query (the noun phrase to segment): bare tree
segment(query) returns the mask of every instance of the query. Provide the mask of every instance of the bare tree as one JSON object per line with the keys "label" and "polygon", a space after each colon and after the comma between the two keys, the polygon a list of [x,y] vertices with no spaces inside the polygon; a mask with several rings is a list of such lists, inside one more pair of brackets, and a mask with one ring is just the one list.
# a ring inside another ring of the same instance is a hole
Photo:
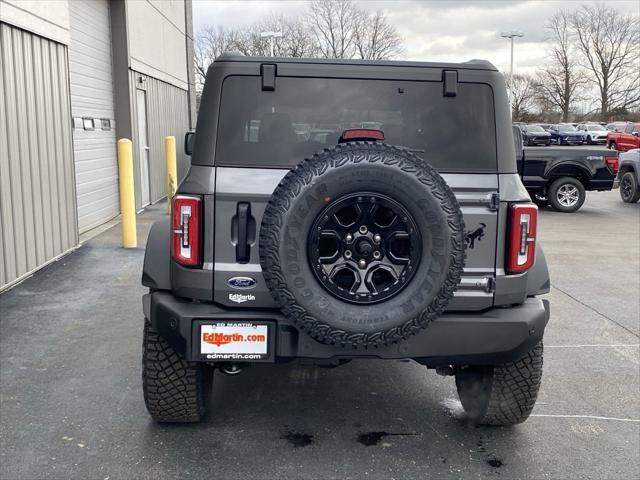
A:
{"label": "bare tree", "polygon": [[354,44],[357,56],[362,59],[371,60],[384,60],[396,57],[403,53],[402,42],[402,38],[398,33],[396,28],[388,22],[384,15],[379,11],[369,16],[364,12],[357,16],[354,27]]}
{"label": "bare tree", "polygon": [[539,70],[537,77],[539,95],[548,102],[552,108],[557,108],[562,112],[562,122],[568,122],[570,113],[575,102],[579,100],[579,93],[584,87],[587,81],[583,71],[578,66],[576,49],[574,45],[570,14],[566,11],[561,10],[551,17],[546,27],[549,34],[548,42],[550,54],[548,63]]}
{"label": "bare tree", "polygon": [[602,5],[584,6],[571,16],[571,24],[576,37],[576,44],[585,60],[585,66],[590,72],[599,92],[601,113],[604,119],[614,111],[623,111],[640,103],[640,77],[638,73],[640,66],[640,20],[635,15],[623,15],[615,9]]}
{"label": "bare tree", "polygon": [[325,58],[352,58],[355,53],[354,44],[354,36],[356,20],[360,12],[351,0],[311,0],[307,17],[308,24],[315,37],[320,55]]}
{"label": "bare tree", "polygon": [[505,76],[508,91],[512,109],[512,121],[527,121],[536,103],[536,83],[531,76],[515,74]]}
{"label": "bare tree", "polygon": [[226,51],[234,49],[237,42],[237,32],[220,26],[205,25],[197,34],[194,41],[194,63],[196,74],[197,89],[201,90],[205,80],[207,69],[214,59]]}

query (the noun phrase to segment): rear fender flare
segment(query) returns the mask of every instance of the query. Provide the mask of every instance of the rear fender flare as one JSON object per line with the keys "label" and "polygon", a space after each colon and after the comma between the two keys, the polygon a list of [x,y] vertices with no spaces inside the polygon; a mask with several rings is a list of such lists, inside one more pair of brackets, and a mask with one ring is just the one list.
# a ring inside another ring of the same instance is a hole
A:
{"label": "rear fender flare", "polygon": [[594,172],[591,171],[584,165],[571,161],[562,161],[555,163],[551,164],[547,169],[544,174],[545,178],[551,178],[555,176],[572,176],[568,174],[558,173],[558,170],[563,169],[574,169],[580,171],[584,175],[585,179],[590,180],[593,176]]}
{"label": "rear fender flare", "polygon": [[527,289],[526,293],[528,297],[548,293],[550,292],[550,280],[548,268],[542,245],[536,241],[535,263],[527,273]]}
{"label": "rear fender flare", "polygon": [[145,252],[142,279],[142,284],[154,290],[171,290],[170,260],[171,250],[171,231],[169,218],[164,218],[155,222],[152,226],[148,236]]}

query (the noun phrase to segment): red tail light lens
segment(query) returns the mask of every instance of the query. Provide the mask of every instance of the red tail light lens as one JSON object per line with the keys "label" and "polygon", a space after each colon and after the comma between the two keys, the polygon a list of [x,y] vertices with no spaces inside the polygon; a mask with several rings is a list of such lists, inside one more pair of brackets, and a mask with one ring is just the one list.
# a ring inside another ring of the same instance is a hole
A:
{"label": "red tail light lens", "polygon": [[507,252],[506,270],[508,274],[516,274],[524,272],[532,266],[535,260],[535,246],[537,231],[537,221],[538,209],[535,204],[513,204],[510,206],[509,219],[509,226]]}
{"label": "red tail light lens", "polygon": [[383,141],[385,138],[383,130],[373,129],[348,129],[343,131],[342,136],[341,134],[340,142],[355,140],[378,140]]}
{"label": "red tail light lens", "polygon": [[606,156],[605,159],[606,164],[611,173],[616,174],[618,171],[619,166],[619,162],[618,157],[614,156]]}
{"label": "red tail light lens", "polygon": [[201,198],[196,196],[176,195],[173,200],[172,217],[172,254],[174,259],[179,263],[186,266],[193,267],[200,266],[201,262]]}

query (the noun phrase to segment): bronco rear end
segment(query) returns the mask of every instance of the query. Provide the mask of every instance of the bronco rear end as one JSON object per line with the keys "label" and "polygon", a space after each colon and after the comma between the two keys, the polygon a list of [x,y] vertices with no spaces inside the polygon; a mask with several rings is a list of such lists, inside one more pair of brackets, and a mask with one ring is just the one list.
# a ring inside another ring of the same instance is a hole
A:
{"label": "bronco rear end", "polygon": [[214,368],[233,375],[254,363],[298,362],[334,366],[355,358],[412,359],[445,375],[454,375],[464,408],[472,419],[485,424],[511,424],[525,420],[533,407],[541,378],[543,332],[550,315],[547,301],[535,297],[549,290],[548,273],[540,245],[536,242],[537,212],[517,174],[509,109],[502,75],[483,60],[459,64],[271,59],[223,55],[210,67],[200,107],[191,168],[174,198],[171,219],[154,224],[148,241],[142,282],[151,289],[144,299],[145,324],[143,383],[148,410],[157,421],[198,421],[205,413]]}

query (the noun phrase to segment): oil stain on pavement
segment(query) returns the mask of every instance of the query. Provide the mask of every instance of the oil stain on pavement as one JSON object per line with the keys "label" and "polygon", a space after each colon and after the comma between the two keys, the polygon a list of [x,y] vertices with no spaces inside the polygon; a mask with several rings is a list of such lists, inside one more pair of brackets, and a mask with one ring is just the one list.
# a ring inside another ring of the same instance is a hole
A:
{"label": "oil stain on pavement", "polygon": [[307,446],[313,443],[314,435],[307,433],[294,431],[289,429],[290,428],[286,427],[280,438],[287,441],[294,448],[302,448]]}
{"label": "oil stain on pavement", "polygon": [[372,431],[372,432],[359,433],[357,440],[360,443],[366,446],[374,446],[378,445],[382,438],[390,436],[417,436],[417,433],[391,433],[383,431]]}

